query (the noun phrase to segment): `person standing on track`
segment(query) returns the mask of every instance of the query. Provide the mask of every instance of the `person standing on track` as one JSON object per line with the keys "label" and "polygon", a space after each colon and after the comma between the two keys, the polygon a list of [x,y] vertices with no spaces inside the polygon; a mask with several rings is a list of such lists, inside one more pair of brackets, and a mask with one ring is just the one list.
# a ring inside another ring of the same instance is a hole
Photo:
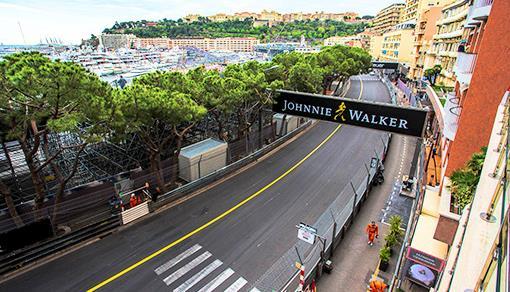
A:
{"label": "person standing on track", "polygon": [[378,227],[376,223],[375,225],[375,221],[372,221],[371,223],[367,225],[366,230],[365,230],[368,236],[368,245],[372,246],[375,239],[376,238],[378,238]]}
{"label": "person standing on track", "polygon": [[383,282],[379,280],[375,279],[370,282],[370,291],[373,292],[384,292],[388,286]]}

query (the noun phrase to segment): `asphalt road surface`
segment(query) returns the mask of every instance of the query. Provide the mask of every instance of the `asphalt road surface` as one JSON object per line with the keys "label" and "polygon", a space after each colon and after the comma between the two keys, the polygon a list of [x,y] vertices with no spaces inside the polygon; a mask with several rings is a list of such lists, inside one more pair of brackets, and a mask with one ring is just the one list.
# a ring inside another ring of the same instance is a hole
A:
{"label": "asphalt road surface", "polygon": [[[369,162],[373,152],[373,143],[380,143],[382,133],[372,130],[334,124],[327,122],[320,122],[306,133],[276,153],[230,179],[179,205],[154,215],[112,235],[29,271],[0,284],[0,291],[83,291],[89,289],[101,291],[235,291],[257,291],[253,284],[279,257],[296,243],[296,224],[300,222],[314,222],[328,207],[363,161]],[[389,101],[389,95],[384,85],[374,76],[353,77],[347,97],[356,98],[361,97],[368,100]]]}

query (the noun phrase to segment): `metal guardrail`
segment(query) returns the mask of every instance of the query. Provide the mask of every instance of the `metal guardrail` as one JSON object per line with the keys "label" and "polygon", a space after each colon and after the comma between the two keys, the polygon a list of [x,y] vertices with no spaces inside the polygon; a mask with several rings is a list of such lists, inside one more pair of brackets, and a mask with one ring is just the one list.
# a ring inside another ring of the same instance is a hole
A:
{"label": "metal guardrail", "polygon": [[119,216],[113,216],[104,221],[95,223],[74,232],[52,239],[41,244],[37,244],[18,251],[7,254],[0,258],[0,274],[4,274],[11,271],[15,270],[35,261],[83,241],[103,234],[107,234],[120,225]]}
{"label": "metal guardrail", "polygon": [[[0,257],[0,275],[15,270],[40,259],[65,249],[85,240],[104,234],[112,233],[110,232],[121,225],[120,215],[116,215],[102,221],[97,222],[62,236],[54,238],[44,242],[35,244],[26,248],[12,252]],[[267,145],[255,152],[210,174],[190,183],[188,183],[161,196],[159,201],[151,205],[151,210],[160,207],[204,186],[252,162],[273,150],[287,141],[294,137],[312,124],[310,119],[299,127],[286,135],[281,137],[272,143]]]}
{"label": "metal guardrail", "polygon": [[[368,195],[372,181],[376,173],[376,169],[369,167],[371,158],[368,156],[366,161],[360,161],[360,166],[357,172],[353,173],[351,182],[344,187],[325,212],[311,225],[318,229],[318,234],[322,237],[326,239],[325,255],[329,255],[331,252],[341,240],[343,233],[350,225],[354,217],[358,212],[362,202]],[[295,262],[299,260],[296,254],[296,248],[302,256],[303,263],[306,267],[306,273],[305,277],[307,284],[316,275],[316,271],[320,268],[321,259],[320,255],[323,249],[322,244],[317,243],[312,246],[302,241],[297,240],[295,245],[288,249],[253,285],[262,291],[294,291],[297,287],[299,271],[293,269]],[[383,161],[388,150],[389,144],[391,139],[391,135],[381,134],[381,144],[374,149],[374,155]],[[348,202],[344,201],[346,196],[350,197]],[[351,195],[355,192],[354,196]]]}
{"label": "metal guardrail", "polygon": [[152,209],[156,209],[163,206],[205,186],[245,166],[263,156],[281,145],[292,138],[312,124],[312,120],[309,120],[289,133],[279,138],[271,144],[266,145],[260,149],[245,157],[207,175],[161,195],[158,199],[159,200],[151,205]]}
{"label": "metal guardrail", "polygon": [[379,77],[383,83],[384,83],[388,90],[390,94],[391,100],[393,104],[397,104],[397,93],[394,88],[390,81],[388,80],[386,76],[381,77],[380,75]]}

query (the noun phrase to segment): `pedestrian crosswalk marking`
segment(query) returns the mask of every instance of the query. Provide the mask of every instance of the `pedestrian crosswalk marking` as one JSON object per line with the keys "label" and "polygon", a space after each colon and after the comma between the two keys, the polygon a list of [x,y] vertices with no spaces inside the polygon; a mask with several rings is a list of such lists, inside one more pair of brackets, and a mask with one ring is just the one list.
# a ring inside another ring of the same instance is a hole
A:
{"label": "pedestrian crosswalk marking", "polygon": [[183,292],[187,291],[204,278],[220,266],[223,264],[220,260],[215,260],[214,262],[210,264],[192,277],[187,280],[177,288],[173,290],[175,291],[173,292]]}
{"label": "pedestrian crosswalk marking", "polygon": [[214,279],[203,287],[197,292],[210,292],[217,288],[219,286],[226,280],[235,273],[234,272],[231,268],[228,268],[219,275]]}
{"label": "pedestrian crosswalk marking", "polygon": [[158,267],[155,271],[157,275],[160,275],[170,269],[184,259],[188,257],[194,253],[202,248],[200,245],[196,244],[190,248],[164,264]]}
{"label": "pedestrian crosswalk marking", "polygon": [[240,278],[225,290],[225,292],[236,292],[240,290],[243,286],[247,284],[247,282],[244,278],[240,277]]}
{"label": "pedestrian crosswalk marking", "polygon": [[260,290],[255,287],[254,288],[249,291],[251,292],[262,292]]}
{"label": "pedestrian crosswalk marking", "polygon": [[207,259],[213,254],[207,251],[202,254],[184,266],[167,277],[163,280],[167,285],[171,284],[194,268]]}

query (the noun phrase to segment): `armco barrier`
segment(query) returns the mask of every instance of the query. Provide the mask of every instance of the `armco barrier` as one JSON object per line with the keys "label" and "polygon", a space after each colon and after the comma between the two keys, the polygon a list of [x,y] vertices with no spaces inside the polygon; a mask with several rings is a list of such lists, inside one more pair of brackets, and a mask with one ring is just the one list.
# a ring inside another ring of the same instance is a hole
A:
{"label": "armco barrier", "polygon": [[[368,195],[371,187],[371,183],[377,170],[374,168],[370,168],[370,163],[371,157],[367,157],[364,161],[360,161],[360,166],[358,171],[354,172],[350,183],[345,186],[339,193],[337,197],[312,226],[316,227],[320,236],[326,239],[325,255],[328,255],[341,240],[345,231],[350,225],[353,219],[358,212],[362,203]],[[270,267],[253,285],[262,291],[295,291],[298,283],[297,279],[299,275],[298,270],[293,268],[298,260],[296,253],[296,248],[300,253],[304,264],[307,268],[306,273],[306,283],[309,283],[315,276],[320,264],[320,255],[323,248],[322,243],[316,242],[312,247],[307,243],[296,239],[296,244],[293,246]],[[391,134],[381,133],[381,143],[375,146],[373,156],[378,158],[383,162],[388,150]]]}
{"label": "armco barrier", "polygon": [[384,83],[388,90],[390,94],[391,100],[393,104],[397,104],[397,94],[393,86],[389,80],[386,76],[379,76],[379,77],[383,83]]}
{"label": "armco barrier", "polygon": [[291,132],[281,137],[272,143],[267,145],[251,154],[239,160],[194,181],[188,183],[180,187],[170,191],[160,196],[157,202],[155,202],[151,205],[152,209],[156,209],[164,205],[176,200],[213,182],[255,161],[297,135],[299,133],[312,124],[312,120],[308,120],[300,126]]}
{"label": "armco barrier", "polygon": [[0,275],[22,267],[25,265],[70,247],[85,240],[110,233],[116,228],[143,216],[152,210],[179,198],[208,184],[252,162],[273,150],[298,134],[311,125],[313,121],[309,120],[293,131],[248,156],[193,182],[189,183],[162,195],[156,203],[150,203],[146,202],[132,209],[127,210],[125,214],[113,216],[105,220],[97,222],[67,234],[2,256],[0,256]]}
{"label": "armco barrier", "polygon": [[4,274],[10,271],[17,269],[42,258],[53,254],[64,249],[88,239],[107,234],[120,225],[119,216],[113,216],[104,221],[96,223],[76,231],[27,248],[11,253],[4,255],[0,258],[0,274]]}

